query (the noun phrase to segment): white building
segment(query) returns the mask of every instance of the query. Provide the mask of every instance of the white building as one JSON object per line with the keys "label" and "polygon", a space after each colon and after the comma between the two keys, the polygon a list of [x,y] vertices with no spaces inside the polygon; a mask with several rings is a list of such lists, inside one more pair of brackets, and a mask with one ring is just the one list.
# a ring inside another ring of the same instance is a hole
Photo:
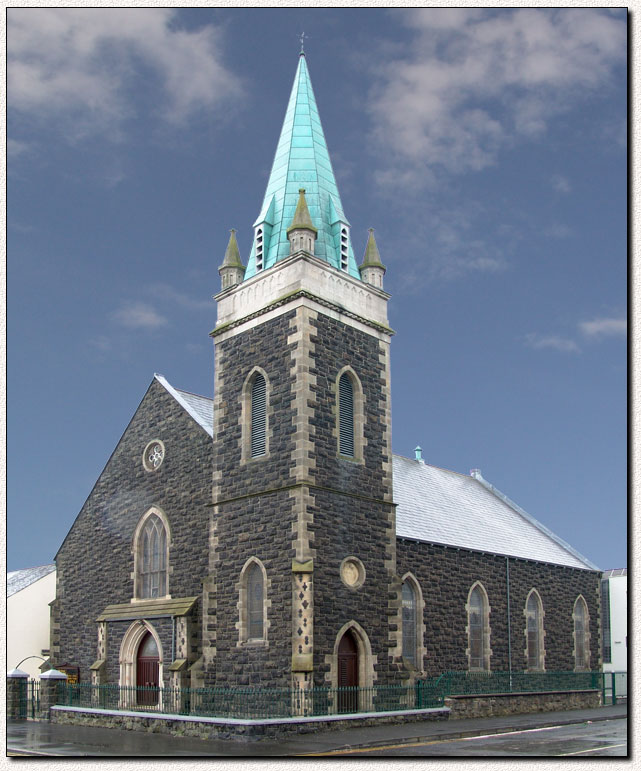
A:
{"label": "white building", "polygon": [[33,678],[39,677],[43,657],[47,659],[50,642],[50,612],[49,603],[55,599],[56,589],[56,573],[54,563],[20,570],[7,573],[7,670],[14,669],[22,661],[19,668]]}
{"label": "white building", "polygon": [[[627,568],[604,571],[602,581],[601,614],[602,620],[603,672],[627,673],[628,665],[627,630]],[[618,696],[627,695],[627,674],[616,678],[616,692]]]}

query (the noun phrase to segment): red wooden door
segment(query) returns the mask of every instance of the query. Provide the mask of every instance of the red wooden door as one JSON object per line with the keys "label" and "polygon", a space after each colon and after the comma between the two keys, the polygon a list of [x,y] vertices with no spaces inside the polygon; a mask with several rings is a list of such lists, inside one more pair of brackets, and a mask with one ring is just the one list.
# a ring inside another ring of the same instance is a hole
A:
{"label": "red wooden door", "polygon": [[338,648],[338,712],[355,712],[358,708],[358,653],[356,641],[351,632],[347,631],[341,639]]}
{"label": "red wooden door", "polygon": [[137,703],[140,705],[154,705],[158,703],[159,687],[159,657],[156,642],[152,635],[148,632],[141,642],[138,649],[136,673],[137,697]]}

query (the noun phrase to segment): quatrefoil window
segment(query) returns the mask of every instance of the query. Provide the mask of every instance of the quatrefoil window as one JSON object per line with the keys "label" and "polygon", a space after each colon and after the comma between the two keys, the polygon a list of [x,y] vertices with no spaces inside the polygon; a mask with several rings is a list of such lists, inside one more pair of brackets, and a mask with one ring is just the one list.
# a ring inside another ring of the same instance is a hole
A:
{"label": "quatrefoil window", "polygon": [[160,467],[164,459],[165,453],[165,448],[163,443],[159,440],[154,440],[148,444],[143,454],[143,466],[148,471],[154,471]]}

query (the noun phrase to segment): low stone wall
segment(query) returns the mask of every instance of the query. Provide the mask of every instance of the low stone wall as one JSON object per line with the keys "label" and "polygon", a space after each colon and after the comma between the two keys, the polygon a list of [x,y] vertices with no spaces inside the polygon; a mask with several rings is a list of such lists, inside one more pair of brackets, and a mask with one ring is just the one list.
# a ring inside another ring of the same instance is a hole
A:
{"label": "low stone wall", "polygon": [[366,713],[344,716],[259,720],[244,720],[122,711],[56,706],[50,709],[50,721],[56,723],[106,727],[209,739],[234,739],[251,740],[284,738],[288,735],[327,730],[343,730],[347,728],[439,720],[447,720],[450,710],[446,707],[390,713]]}
{"label": "low stone wall", "polygon": [[497,694],[479,695],[465,695],[445,697],[445,706],[450,707],[450,719],[477,718],[515,714],[594,708],[600,706],[601,700],[601,694],[599,690],[588,690],[586,691]]}

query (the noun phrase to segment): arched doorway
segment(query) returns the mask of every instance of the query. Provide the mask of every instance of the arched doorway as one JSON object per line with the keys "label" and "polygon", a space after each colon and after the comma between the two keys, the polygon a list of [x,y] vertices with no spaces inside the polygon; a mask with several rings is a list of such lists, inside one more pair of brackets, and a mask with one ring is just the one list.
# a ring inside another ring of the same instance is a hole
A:
{"label": "arched doorway", "polygon": [[358,710],[358,648],[357,643],[351,631],[347,630],[342,637],[338,646],[338,712],[354,712]]}
{"label": "arched doorway", "polygon": [[136,659],[136,670],[137,704],[142,705],[154,705],[158,704],[159,688],[159,653],[156,641],[150,632],[147,632],[140,642]]}

